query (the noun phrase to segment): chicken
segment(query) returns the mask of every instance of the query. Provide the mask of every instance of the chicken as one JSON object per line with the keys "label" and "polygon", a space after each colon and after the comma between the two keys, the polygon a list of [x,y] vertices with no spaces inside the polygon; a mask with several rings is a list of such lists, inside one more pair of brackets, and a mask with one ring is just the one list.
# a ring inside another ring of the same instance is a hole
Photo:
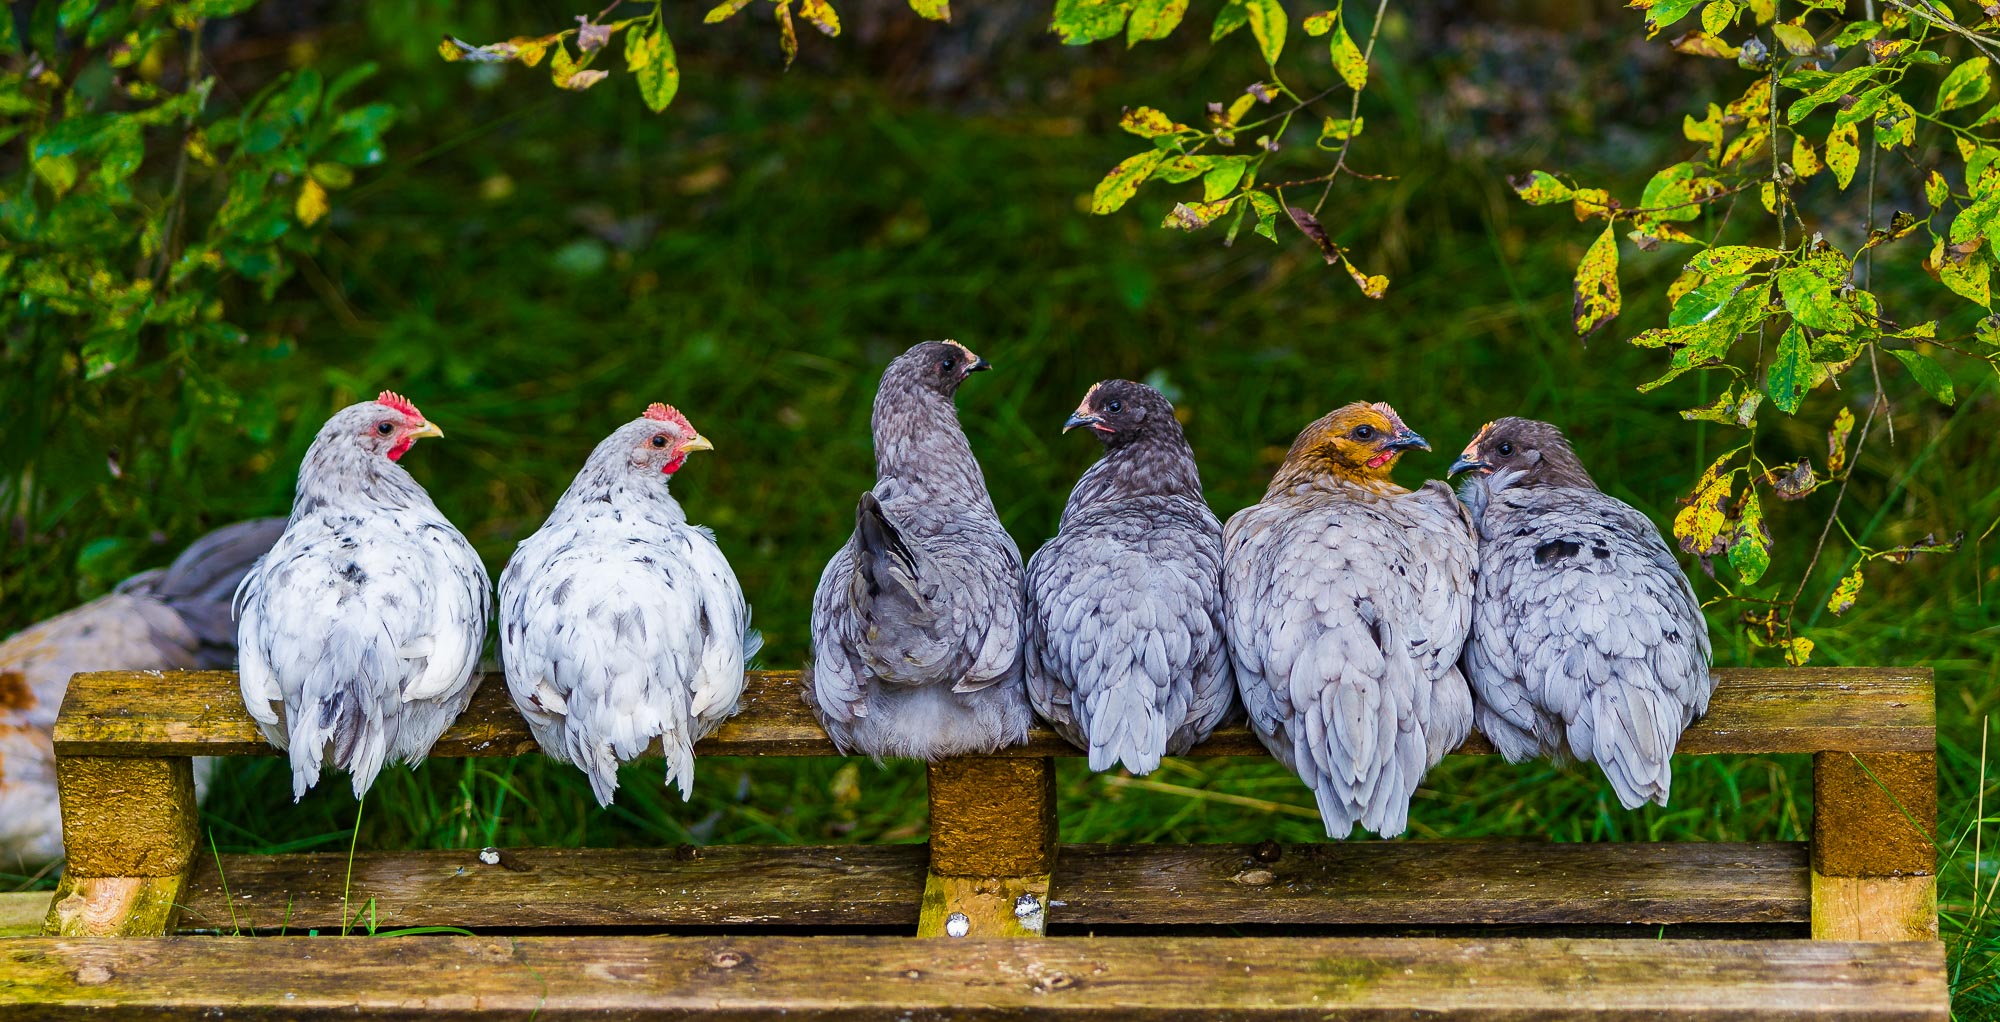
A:
{"label": "chicken", "polygon": [[[192,544],[166,568],[149,571],[125,580],[111,593],[18,632],[0,644],[0,870],[26,873],[62,857],[63,850],[51,731],[72,675],[82,671],[228,668],[235,662],[235,633],[229,617],[229,600],[241,577],[280,535],[284,519],[268,518],[235,523],[209,533]],[[197,791],[204,790],[213,759],[195,760]]]}
{"label": "chicken", "polygon": [[1452,467],[1452,473],[1473,472],[1460,489],[1481,537],[1479,576],[1465,666],[1477,699],[1477,726],[1511,763],[1539,756],[1598,763],[1626,809],[1669,801],[1672,754],[1682,730],[1705,711],[1714,686],[1706,624],[1694,591],[1653,522],[1635,508],[1600,491],[1556,426],[1511,416],[1486,424]]}
{"label": "chicken", "polygon": [[691,525],[668,485],[691,452],[713,449],[678,410],[656,402],[600,443],[541,528],[520,544],[500,578],[500,649],[510,694],[547,755],[585,770],[600,806],[613,802],[619,764],[642,755],[657,736],[667,760],[666,779],[688,800],[694,775],[693,745],[736,712],[745,683],[744,663],[761,645],[738,581],[708,528]]}
{"label": "chicken", "polygon": [[843,751],[927,759],[988,752],[1025,742],[1032,716],[1021,675],[1022,566],[1018,547],[1001,525],[954,409],[953,395],[969,374],[990,367],[966,348],[950,340],[918,343],[885,369],[872,413],[878,482],[859,501],[855,532],[825,567],[813,600],[813,659],[804,678],[804,696],[834,742]]}
{"label": "chicken", "polygon": [[1225,527],[1224,580],[1227,637],[1240,692],[1252,727],[1269,750],[1313,790],[1329,837],[1345,838],[1355,824],[1386,837],[1405,830],[1410,802],[1424,773],[1469,735],[1473,713],[1470,690],[1457,664],[1470,624],[1476,541],[1466,512],[1443,482],[1432,481],[1413,493],[1395,485],[1389,473],[1403,451],[1430,448],[1387,404],[1353,403],[1331,412],[1302,431],[1260,502],[1234,515]]}
{"label": "chicken", "polygon": [[1090,769],[1101,772],[1121,763],[1133,774],[1144,775],[1157,768],[1163,755],[1182,755],[1210,734],[1236,701],[1223,631],[1221,585],[1222,529],[1204,501],[1196,464],[1170,402],[1156,390],[1139,383],[1112,379],[1093,386],[1063,429],[1088,426],[1104,445],[1105,455],[1081,476],[1065,507],[1057,536],[1036,553],[1027,567],[1025,678],[1032,705],[1065,738],[1087,751]]}
{"label": "chicken", "polygon": [[355,404],[339,411],[320,429],[301,466],[291,516],[280,539],[244,579],[237,593],[240,683],[246,707],[269,742],[290,753],[295,801],[317,783],[329,745],[334,765],[350,772],[356,798],[365,795],[387,758],[415,765],[472,698],[491,605],[491,584],[475,551],[398,461],[417,439],[443,435],[409,401],[385,390],[376,401]]}

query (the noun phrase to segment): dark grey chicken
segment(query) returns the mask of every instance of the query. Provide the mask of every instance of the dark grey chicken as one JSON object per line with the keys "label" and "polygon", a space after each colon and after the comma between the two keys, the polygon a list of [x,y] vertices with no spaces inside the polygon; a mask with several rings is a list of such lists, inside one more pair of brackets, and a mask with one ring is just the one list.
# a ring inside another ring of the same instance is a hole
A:
{"label": "dark grey chicken", "polygon": [[803,696],[842,751],[933,759],[948,755],[989,752],[1025,741],[1031,717],[1020,669],[1022,570],[1018,546],[1002,528],[954,409],[953,396],[965,377],[989,365],[956,341],[932,341],[913,346],[886,368],[872,411],[878,482],[860,498],[855,533],[827,565],[815,593],[812,623],[814,658],[806,673]]}
{"label": "dark grey chicken", "polygon": [[1169,401],[1151,387],[1122,379],[1093,385],[1063,429],[1088,426],[1104,445],[1105,455],[1083,474],[1066,504],[1057,535],[1029,561],[1027,577],[1025,676],[1033,707],[1065,738],[1087,751],[1090,768],[1099,772],[1120,764],[1142,776],[1157,768],[1163,755],[1181,755],[1208,736],[1234,704],[1234,685],[1223,628],[1221,524],[1204,502],[1196,463]]}
{"label": "dark grey chicken", "polygon": [[1598,763],[1626,808],[1669,800],[1672,755],[1682,730],[1705,710],[1713,689],[1707,628],[1693,589],[1653,522],[1633,507],[1600,491],[1556,426],[1511,416],[1485,425],[1451,469],[1474,472],[1459,491],[1477,524],[1481,546],[1472,631],[1463,659],[1477,701],[1476,724],[1510,762],[1541,756]]}
{"label": "dark grey chicken", "polygon": [[[241,578],[284,530],[284,518],[266,518],[231,524],[199,538],[167,567],[132,576],[105,596],[33,625],[0,642],[0,870],[27,872],[62,856],[62,836],[55,780],[52,728],[72,675],[80,671],[227,668],[235,662],[235,629],[229,614],[230,600]],[[196,759],[196,782],[203,787],[212,760]]]}

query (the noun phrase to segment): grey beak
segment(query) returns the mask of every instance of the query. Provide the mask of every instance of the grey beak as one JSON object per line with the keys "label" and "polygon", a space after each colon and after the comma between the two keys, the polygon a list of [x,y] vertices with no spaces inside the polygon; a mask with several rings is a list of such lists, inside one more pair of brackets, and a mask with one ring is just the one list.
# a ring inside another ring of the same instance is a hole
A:
{"label": "grey beak", "polygon": [[1102,418],[1093,414],[1086,414],[1080,411],[1068,417],[1062,429],[1065,433],[1074,428],[1085,426],[1096,428],[1103,424]]}
{"label": "grey beak", "polygon": [[1448,478],[1467,471],[1489,470],[1490,466],[1484,462],[1472,457],[1461,456],[1451,464],[1447,474]]}
{"label": "grey beak", "polygon": [[1417,449],[1427,451],[1431,450],[1429,443],[1421,436],[1409,430],[1405,429],[1394,436],[1386,446],[1387,450],[1404,450]]}
{"label": "grey beak", "polygon": [[991,363],[983,357],[979,357],[967,370],[968,373],[988,370],[992,368]]}

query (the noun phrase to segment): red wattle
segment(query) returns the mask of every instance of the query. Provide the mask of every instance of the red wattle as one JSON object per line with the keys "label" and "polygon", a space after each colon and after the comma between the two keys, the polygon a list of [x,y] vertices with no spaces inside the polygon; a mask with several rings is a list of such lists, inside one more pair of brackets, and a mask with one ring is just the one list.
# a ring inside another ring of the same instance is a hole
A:
{"label": "red wattle", "polygon": [[387,452],[387,457],[393,461],[399,461],[400,457],[408,451],[414,445],[414,437],[404,437]]}
{"label": "red wattle", "polygon": [[1378,468],[1385,464],[1394,457],[1394,452],[1386,452],[1369,459],[1366,463],[1369,468]]}
{"label": "red wattle", "polygon": [[677,455],[670,461],[663,466],[662,470],[663,474],[672,474],[679,470],[683,465],[686,459],[686,452]]}

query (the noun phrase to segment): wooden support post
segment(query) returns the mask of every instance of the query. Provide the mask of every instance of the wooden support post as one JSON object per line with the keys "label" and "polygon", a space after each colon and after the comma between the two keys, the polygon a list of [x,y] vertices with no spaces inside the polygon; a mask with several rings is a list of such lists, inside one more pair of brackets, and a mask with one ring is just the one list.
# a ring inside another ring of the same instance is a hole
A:
{"label": "wooden support post", "polygon": [[1858,941],[1937,940],[1936,871],[1936,761],[1934,753],[1873,753],[1821,752],[1814,755],[1814,813],[1811,862],[1811,934],[1814,939]]}
{"label": "wooden support post", "polygon": [[159,936],[171,931],[191,868],[198,827],[191,758],[68,757],[57,756],[57,777],[68,863],[42,930],[49,936]]}
{"label": "wooden support post", "polygon": [[1047,914],[1047,898],[1057,839],[1054,762],[1050,758],[957,757],[930,764],[928,772],[930,819],[929,867],[918,928],[919,936],[1040,936]]}

